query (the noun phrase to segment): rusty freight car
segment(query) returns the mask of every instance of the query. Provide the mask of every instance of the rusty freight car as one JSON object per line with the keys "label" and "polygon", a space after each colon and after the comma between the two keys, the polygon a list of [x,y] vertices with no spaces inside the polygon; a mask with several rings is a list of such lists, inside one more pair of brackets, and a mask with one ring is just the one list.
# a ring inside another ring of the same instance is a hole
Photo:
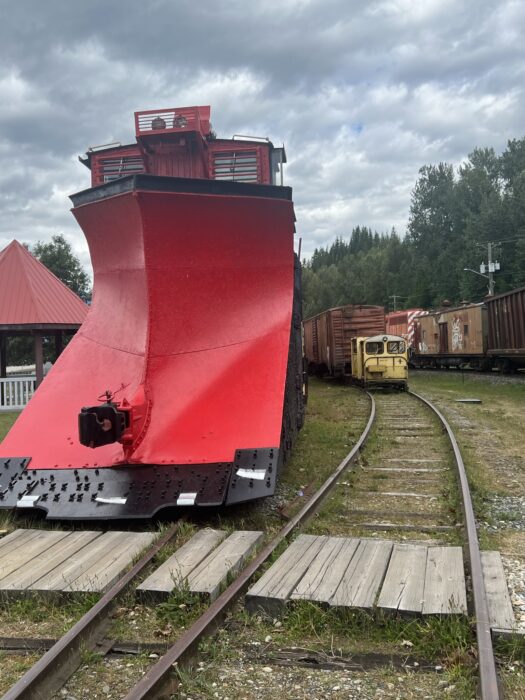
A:
{"label": "rusty freight car", "polygon": [[427,313],[426,311],[420,308],[409,309],[390,312],[386,315],[386,333],[401,336],[406,340],[409,348],[413,350],[415,342],[415,336],[416,320],[418,317]]}
{"label": "rusty freight car", "polygon": [[437,311],[432,311],[416,319],[416,329],[415,333],[416,351],[412,361],[416,367],[458,367],[467,365],[472,368],[487,369],[492,361],[486,356],[488,335],[487,307],[482,303],[464,305],[452,308],[447,307]]}
{"label": "rusty freight car", "polygon": [[332,308],[304,321],[304,342],[309,371],[321,376],[328,374],[335,376],[349,375],[351,371],[351,339],[357,337],[364,337],[373,336],[385,332],[385,318],[384,307],[369,305],[347,305],[339,307]]}
{"label": "rusty freight car", "polygon": [[488,314],[488,356],[494,359],[497,366],[504,371],[511,371],[521,368],[525,368],[525,286],[499,295],[487,298],[486,302]]}

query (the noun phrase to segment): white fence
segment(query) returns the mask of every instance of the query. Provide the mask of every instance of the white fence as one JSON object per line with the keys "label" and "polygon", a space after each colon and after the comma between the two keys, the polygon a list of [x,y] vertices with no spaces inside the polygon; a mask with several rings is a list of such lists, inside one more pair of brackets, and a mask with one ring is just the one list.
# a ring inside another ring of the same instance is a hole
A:
{"label": "white fence", "polygon": [[21,410],[27,405],[35,390],[35,385],[36,381],[35,377],[29,377],[6,378],[0,378],[0,412],[5,411],[16,411]]}

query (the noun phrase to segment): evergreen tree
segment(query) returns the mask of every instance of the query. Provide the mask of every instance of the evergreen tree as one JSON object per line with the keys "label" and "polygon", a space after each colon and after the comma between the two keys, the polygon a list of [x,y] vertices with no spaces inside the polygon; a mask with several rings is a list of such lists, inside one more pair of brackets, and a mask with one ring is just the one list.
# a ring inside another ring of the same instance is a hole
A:
{"label": "evergreen tree", "polygon": [[42,263],[81,298],[85,301],[90,300],[90,292],[89,277],[82,267],[79,259],[74,254],[70,245],[61,234],[53,236],[50,243],[38,242],[34,245],[31,252]]}
{"label": "evergreen tree", "polygon": [[476,148],[456,171],[451,164],[427,165],[421,168],[412,195],[407,234],[402,241],[393,229],[390,234],[382,235],[364,226],[356,226],[347,237],[339,234],[329,247],[316,249],[310,261],[305,264],[304,278],[305,318],[333,306],[352,303],[381,304],[388,308],[391,296],[395,294],[402,299],[406,308],[415,307],[430,308],[438,306],[446,299],[456,304],[463,300],[481,301],[487,293],[487,282],[481,276],[465,272],[464,268],[478,269],[479,262],[487,262],[487,242],[497,243],[493,257],[501,261],[501,270],[496,277],[496,293],[525,285],[525,139],[509,141],[506,149],[499,157],[492,148]]}

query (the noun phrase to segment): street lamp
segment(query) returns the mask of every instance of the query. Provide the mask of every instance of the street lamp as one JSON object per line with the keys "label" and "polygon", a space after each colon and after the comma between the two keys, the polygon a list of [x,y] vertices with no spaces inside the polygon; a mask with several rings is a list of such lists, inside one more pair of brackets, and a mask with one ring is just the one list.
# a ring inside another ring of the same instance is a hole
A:
{"label": "street lamp", "polygon": [[495,286],[494,280],[491,274],[490,275],[484,274],[473,269],[469,268],[463,268],[463,271],[468,271],[480,276],[484,278],[489,280],[488,290],[489,296],[493,296],[494,294],[494,284]]}

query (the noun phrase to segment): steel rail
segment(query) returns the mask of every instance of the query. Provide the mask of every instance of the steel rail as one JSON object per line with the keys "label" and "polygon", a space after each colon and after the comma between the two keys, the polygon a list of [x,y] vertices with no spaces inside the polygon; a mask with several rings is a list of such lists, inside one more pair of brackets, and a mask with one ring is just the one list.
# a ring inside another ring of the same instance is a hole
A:
{"label": "steel rail", "polygon": [[499,689],[491,632],[486,592],[483,576],[479,543],[475,518],[467,475],[461,453],[454,434],[449,424],[441,412],[428,400],[420,395],[410,391],[408,393],[426,404],[438,417],[446,431],[453,449],[460,483],[464,517],[468,548],[468,558],[470,566],[478,651],[479,671],[482,700],[499,700],[502,696]]}
{"label": "steel rail", "polygon": [[367,392],[370,402],[370,415],[365,429],[352,449],[334,471],[303,507],[275,536],[240,574],[178,640],[174,644],[168,651],[143,677],[125,697],[124,700],[148,700],[165,696],[160,694],[173,692],[169,687],[174,681],[172,675],[173,667],[188,660],[200,641],[207,635],[214,631],[226,613],[248,586],[251,579],[275,550],[290,534],[298,525],[303,524],[315,513],[326,496],[357,455],[368,437],[375,419],[375,402],[372,396]]}
{"label": "steel rail", "polygon": [[173,538],[179,527],[178,523],[171,527],[121,579],[111,587],[95,605],[59,640],[2,696],[2,700],[48,700],[60,689],[80,665],[82,651],[89,648],[104,631],[109,621],[108,615],[119,597],[165,545]]}

